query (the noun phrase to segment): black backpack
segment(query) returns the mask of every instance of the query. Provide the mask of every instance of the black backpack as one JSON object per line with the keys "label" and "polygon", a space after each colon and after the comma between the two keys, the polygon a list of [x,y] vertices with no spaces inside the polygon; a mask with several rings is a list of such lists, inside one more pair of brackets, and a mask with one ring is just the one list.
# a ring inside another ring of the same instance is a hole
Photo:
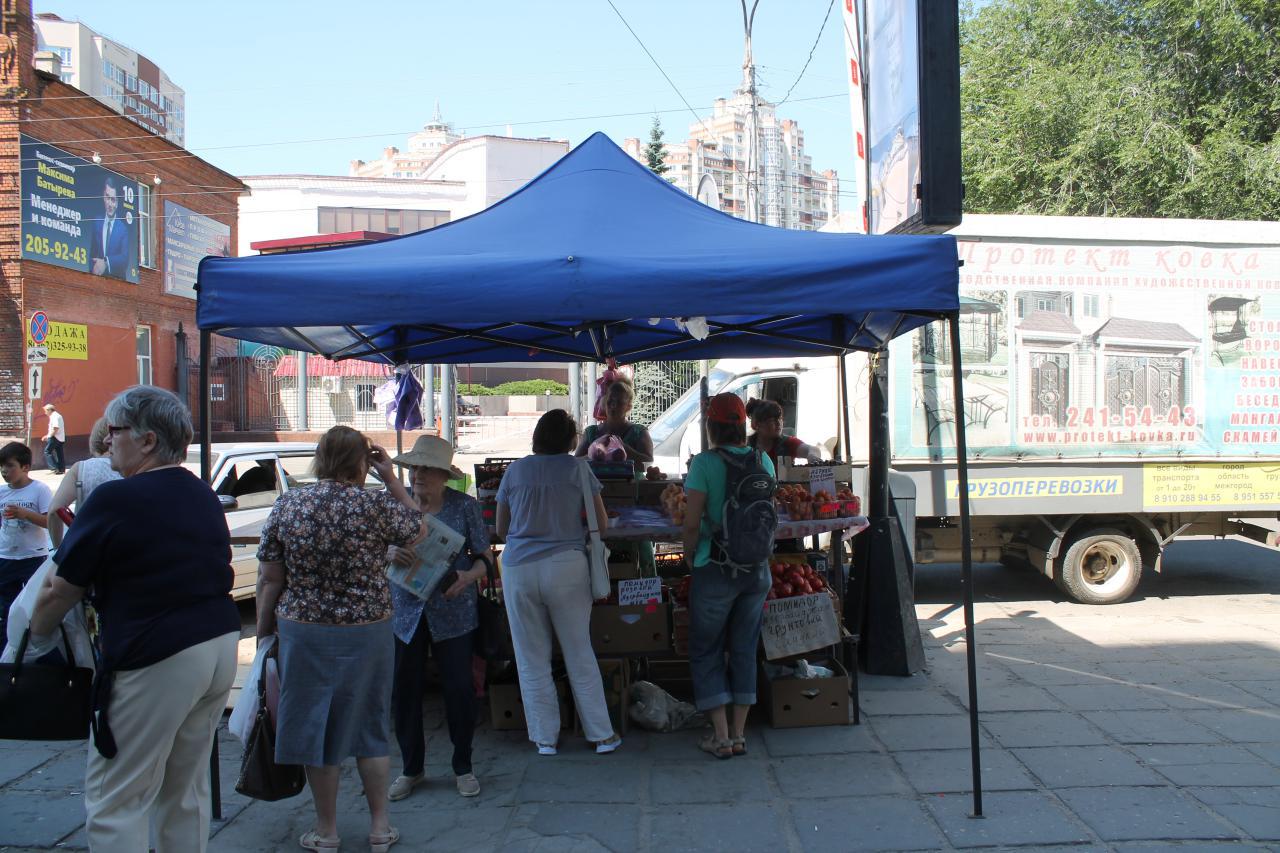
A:
{"label": "black backpack", "polygon": [[734,576],[741,571],[755,571],[772,556],[778,519],[774,496],[777,486],[776,480],[764,469],[761,451],[755,450],[746,454],[737,454],[716,448],[726,467],[725,501],[721,519],[713,521],[712,546],[710,559]]}

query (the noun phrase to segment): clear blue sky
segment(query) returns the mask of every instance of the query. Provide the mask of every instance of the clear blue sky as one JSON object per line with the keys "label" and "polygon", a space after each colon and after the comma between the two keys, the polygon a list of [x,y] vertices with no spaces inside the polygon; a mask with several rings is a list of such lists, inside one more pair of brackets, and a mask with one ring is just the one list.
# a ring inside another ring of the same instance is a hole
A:
{"label": "clear blue sky", "polygon": [[[515,135],[566,138],[575,144],[597,129],[620,141],[627,136],[647,137],[652,114],[659,111],[668,139],[683,139],[694,118],[605,0],[565,0],[474,2],[305,2],[224,0],[217,4],[147,0],[35,0],[35,10],[77,20],[153,59],[186,92],[187,148],[234,175],[291,172],[345,174],[352,158],[375,159],[385,145],[397,145],[429,119],[438,98],[444,118],[469,134],[504,133],[509,123]],[[738,0],[613,0],[688,102],[705,115],[715,97],[730,95],[741,78],[742,24]],[[799,122],[816,169],[835,168],[847,179],[853,167],[840,2],[836,2],[807,72],[780,113]],[[777,102],[795,80],[813,45],[831,0],[761,0],[755,19],[755,55],[764,98]]]}

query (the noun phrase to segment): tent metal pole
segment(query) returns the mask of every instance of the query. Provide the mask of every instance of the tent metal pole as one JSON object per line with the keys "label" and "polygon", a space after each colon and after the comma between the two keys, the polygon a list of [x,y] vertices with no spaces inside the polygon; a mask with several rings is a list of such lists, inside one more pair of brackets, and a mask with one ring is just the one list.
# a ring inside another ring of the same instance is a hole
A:
{"label": "tent metal pole", "polygon": [[200,436],[200,466],[201,478],[208,484],[211,479],[211,417],[210,394],[210,367],[212,344],[212,331],[203,328],[200,333],[199,394],[198,412]]}
{"label": "tent metal pole", "polygon": [[971,524],[963,386],[959,316],[957,312],[948,319],[951,346],[956,437],[956,456],[958,476],[958,495],[961,525],[963,607],[965,623],[966,649],[973,797],[973,817],[983,817],[977,693]]}
{"label": "tent metal pole", "polygon": [[[200,469],[202,481],[211,485],[211,417],[210,394],[210,366],[212,346],[212,334],[210,330],[202,329],[200,333],[199,392],[198,414],[200,435]],[[211,811],[214,819],[221,819],[222,811],[217,737],[215,737],[211,748],[210,763]]]}
{"label": "tent metal pole", "polygon": [[847,374],[847,355],[842,354],[838,359],[838,368],[839,390],[841,401],[841,448],[842,454],[841,458],[845,461],[852,461],[851,432]]}

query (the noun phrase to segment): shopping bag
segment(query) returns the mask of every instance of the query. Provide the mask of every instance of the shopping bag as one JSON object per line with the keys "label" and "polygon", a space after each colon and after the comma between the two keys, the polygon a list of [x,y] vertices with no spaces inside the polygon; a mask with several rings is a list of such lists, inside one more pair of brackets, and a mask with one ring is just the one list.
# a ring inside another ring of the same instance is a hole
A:
{"label": "shopping bag", "polygon": [[65,630],[60,627],[66,662],[57,664],[35,664],[24,660],[30,637],[30,628],[24,631],[16,650],[16,660],[12,663],[0,664],[0,738],[20,740],[80,740],[88,738],[90,730],[91,706],[90,702],[94,673],[91,669],[76,666],[72,649]]}
{"label": "shopping bag", "polygon": [[579,476],[588,528],[587,549],[592,600],[606,599],[611,593],[611,587],[608,568],[609,550],[601,538],[593,494],[589,486],[591,474],[588,463],[584,462],[579,464]]}
{"label": "shopping bag", "polygon": [[256,686],[263,674],[266,659],[276,643],[276,635],[270,635],[258,647],[250,670],[242,685],[238,699],[228,719],[228,730],[248,746],[259,706],[258,692]]}
{"label": "shopping bag", "polygon": [[487,556],[477,555],[476,558],[485,562],[487,582],[478,596],[478,618],[479,626],[478,641],[480,655],[489,661],[509,659],[514,656],[514,652],[509,623],[493,563]]}
{"label": "shopping bag", "polygon": [[263,658],[262,670],[257,682],[258,709],[248,738],[235,790],[244,796],[265,801],[276,801],[289,798],[301,793],[305,786],[305,773],[302,766],[278,764],[275,760],[275,728],[267,707],[267,662],[275,656],[276,651],[273,647]]}

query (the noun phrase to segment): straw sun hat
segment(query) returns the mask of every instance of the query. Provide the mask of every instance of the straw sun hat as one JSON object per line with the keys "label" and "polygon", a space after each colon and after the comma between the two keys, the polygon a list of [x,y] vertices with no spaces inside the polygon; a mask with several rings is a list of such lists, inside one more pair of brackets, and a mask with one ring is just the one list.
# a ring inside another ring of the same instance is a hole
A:
{"label": "straw sun hat", "polygon": [[466,475],[452,464],[453,448],[449,442],[439,436],[424,435],[417,438],[411,450],[395,457],[391,460],[395,465],[432,468],[448,471],[452,479],[461,479]]}

